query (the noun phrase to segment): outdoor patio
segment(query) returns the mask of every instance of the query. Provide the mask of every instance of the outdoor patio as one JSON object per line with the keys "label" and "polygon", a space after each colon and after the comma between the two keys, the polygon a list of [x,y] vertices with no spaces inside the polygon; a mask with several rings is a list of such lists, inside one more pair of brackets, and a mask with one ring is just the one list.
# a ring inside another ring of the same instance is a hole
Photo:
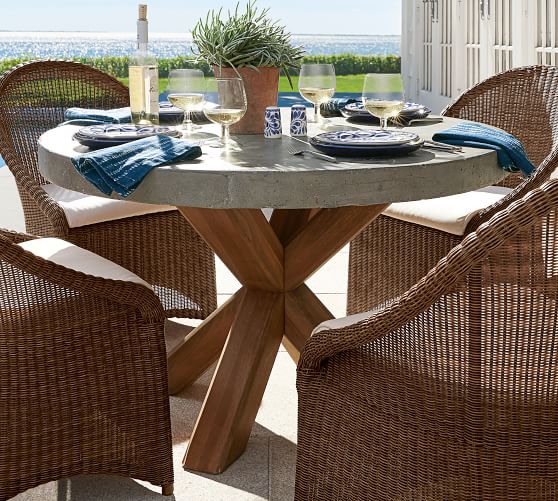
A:
{"label": "outdoor patio", "polygon": [[[267,500],[280,501],[293,499],[296,452],[296,418],[297,398],[295,386],[296,367],[287,352],[281,347],[245,454],[224,473],[217,476],[188,472],[183,469],[181,462],[184,455],[188,438],[187,431],[192,429],[214,370],[209,371],[195,384],[180,394],[171,398],[171,414],[173,430],[173,449],[175,484],[175,499],[194,501],[221,500],[234,501]],[[160,489],[149,484],[118,477],[83,476],[46,484],[14,497],[18,501],[81,501],[120,500],[124,501],[161,500]],[[310,279],[309,285],[336,317],[345,315],[347,282],[348,249],[346,247]],[[7,168],[0,168],[0,227],[25,231],[22,209],[12,175]],[[223,303],[238,287],[238,282],[218,260],[217,265],[217,284],[219,304]],[[173,341],[171,331],[167,340],[171,345]],[[195,325],[196,321],[189,320],[188,324]]]}

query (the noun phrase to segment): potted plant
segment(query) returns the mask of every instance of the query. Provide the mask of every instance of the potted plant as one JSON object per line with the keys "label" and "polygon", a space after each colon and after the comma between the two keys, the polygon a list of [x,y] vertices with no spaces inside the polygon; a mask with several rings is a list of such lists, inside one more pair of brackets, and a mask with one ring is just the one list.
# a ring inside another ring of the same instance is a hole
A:
{"label": "potted plant", "polygon": [[225,77],[238,76],[243,79],[248,103],[247,112],[243,119],[231,128],[232,133],[245,134],[263,133],[264,125],[265,107],[277,105],[279,76],[281,69],[285,74],[293,87],[288,69],[299,67],[304,53],[302,47],[296,47],[291,44],[291,37],[282,26],[268,17],[268,9],[259,10],[255,4],[255,0],[249,0],[244,12],[239,11],[239,3],[233,12],[229,11],[226,19],[221,9],[217,11],[211,10],[205,19],[199,20],[192,32],[195,54],[198,60],[204,60],[213,66],[216,75]]}

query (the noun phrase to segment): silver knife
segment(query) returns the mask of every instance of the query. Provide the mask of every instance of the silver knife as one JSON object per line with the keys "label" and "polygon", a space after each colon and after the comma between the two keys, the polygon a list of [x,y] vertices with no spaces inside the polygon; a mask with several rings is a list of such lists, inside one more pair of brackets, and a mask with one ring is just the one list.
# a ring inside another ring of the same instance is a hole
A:
{"label": "silver knife", "polygon": [[[317,158],[334,163],[338,163],[338,161],[335,157],[325,154],[316,151],[312,149],[309,149],[304,151],[312,155]],[[289,136],[292,139],[299,142],[303,143],[311,148],[313,148],[313,146],[308,142],[295,137]]]}

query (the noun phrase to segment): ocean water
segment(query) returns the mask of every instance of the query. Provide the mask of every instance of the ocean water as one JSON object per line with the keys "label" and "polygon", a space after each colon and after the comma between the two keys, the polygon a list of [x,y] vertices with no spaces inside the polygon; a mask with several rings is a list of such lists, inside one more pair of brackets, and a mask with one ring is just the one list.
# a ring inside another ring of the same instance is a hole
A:
{"label": "ocean water", "polygon": [[[69,57],[124,56],[132,54],[135,49],[135,33],[57,32],[0,32],[0,59],[23,57],[43,58],[52,57],[64,58]],[[309,55],[324,55],[348,53],[359,55],[400,55],[400,36],[334,35],[292,35],[293,44],[303,46]],[[150,38],[150,49],[160,58],[192,54],[192,40],[190,34],[180,33],[151,33]]]}

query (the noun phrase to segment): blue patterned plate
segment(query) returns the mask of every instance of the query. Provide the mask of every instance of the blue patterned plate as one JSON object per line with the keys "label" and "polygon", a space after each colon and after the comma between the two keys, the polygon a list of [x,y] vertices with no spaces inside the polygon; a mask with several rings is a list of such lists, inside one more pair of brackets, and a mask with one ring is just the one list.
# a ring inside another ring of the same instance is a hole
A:
{"label": "blue patterned plate", "polygon": [[[400,115],[407,117],[410,115],[424,117],[428,116],[431,112],[431,110],[423,105],[418,104],[410,102],[406,102],[403,109],[400,113]],[[351,103],[345,106],[344,110],[350,114],[365,114],[370,115],[365,108],[363,103],[360,100],[359,102]]]}
{"label": "blue patterned plate", "polygon": [[169,135],[174,135],[174,130],[169,127],[164,126],[148,125],[118,124],[99,124],[81,128],[77,133],[80,137],[87,138],[109,140],[135,140],[160,134]]}
{"label": "blue patterned plate", "polygon": [[181,137],[180,132],[169,127],[148,125],[116,124],[99,124],[82,128],[74,134],[74,139],[83,145],[93,148],[100,148],[114,146],[124,144],[136,140],[155,135],[166,135],[172,137]]}
{"label": "blue patterned plate", "polygon": [[334,144],[324,144],[314,140],[316,138],[310,138],[310,143],[318,150],[329,155],[341,157],[364,158],[386,156],[392,157],[406,155],[411,153],[421,148],[424,142],[420,139],[412,142],[402,144],[373,146],[367,145],[361,146]]}
{"label": "blue patterned plate", "polygon": [[415,142],[419,140],[419,136],[414,133],[396,130],[392,130],[371,129],[369,130],[346,130],[327,132],[319,134],[312,138],[314,144],[366,147],[395,146]]}

